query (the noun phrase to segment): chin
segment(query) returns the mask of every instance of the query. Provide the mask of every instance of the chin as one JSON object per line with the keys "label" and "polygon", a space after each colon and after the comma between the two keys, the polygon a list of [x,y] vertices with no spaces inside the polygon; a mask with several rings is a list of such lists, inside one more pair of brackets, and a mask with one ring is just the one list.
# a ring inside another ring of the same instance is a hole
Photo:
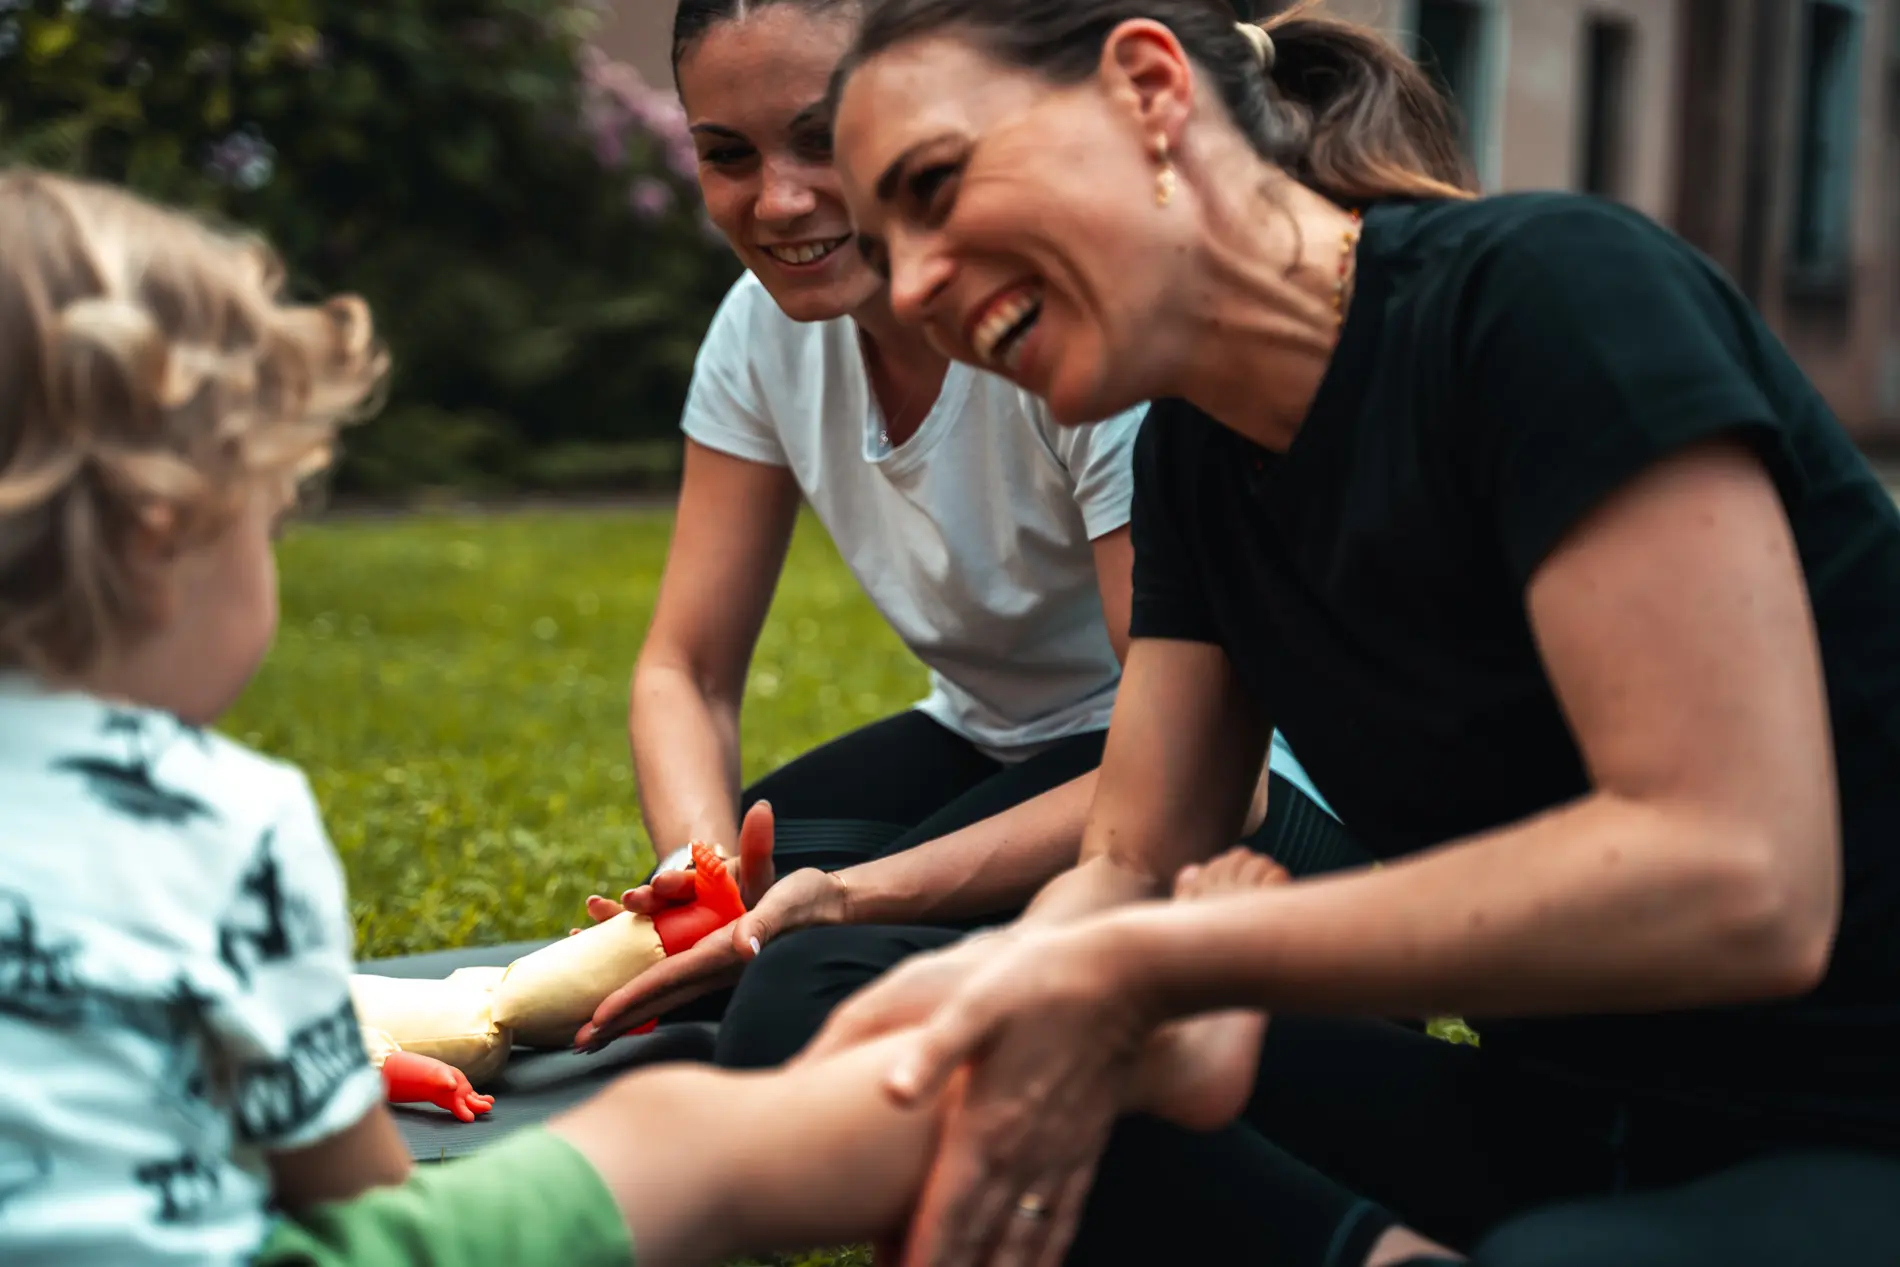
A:
{"label": "chin", "polygon": [[1120,390],[1117,386],[1094,374],[1064,374],[1059,372],[1048,383],[1043,398],[1051,420],[1062,427],[1080,427],[1102,422],[1140,404],[1147,398]]}
{"label": "chin", "polygon": [[802,283],[791,281],[781,276],[774,277],[770,268],[753,270],[779,308],[792,320],[803,323],[831,320],[852,314],[869,302],[878,292],[876,279],[815,279]]}

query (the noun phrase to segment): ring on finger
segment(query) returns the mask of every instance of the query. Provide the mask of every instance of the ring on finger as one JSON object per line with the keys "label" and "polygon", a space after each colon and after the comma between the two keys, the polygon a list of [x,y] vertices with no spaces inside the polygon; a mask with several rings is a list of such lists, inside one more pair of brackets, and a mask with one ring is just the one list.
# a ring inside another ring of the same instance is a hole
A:
{"label": "ring on finger", "polygon": [[1045,1199],[1033,1192],[1022,1196],[1016,1203],[1015,1212],[1017,1216],[1034,1221],[1042,1221],[1048,1217],[1049,1213]]}

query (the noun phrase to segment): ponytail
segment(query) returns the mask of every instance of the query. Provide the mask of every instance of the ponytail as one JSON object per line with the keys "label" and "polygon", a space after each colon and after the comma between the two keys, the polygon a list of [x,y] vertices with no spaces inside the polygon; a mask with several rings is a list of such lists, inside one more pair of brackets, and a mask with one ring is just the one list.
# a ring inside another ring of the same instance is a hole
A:
{"label": "ponytail", "polygon": [[1478,182],[1460,144],[1456,110],[1417,64],[1383,34],[1356,23],[1315,11],[1319,4],[1309,0],[1259,24],[1270,55],[1260,59],[1271,84],[1272,118],[1262,151],[1296,179],[1337,202],[1348,204],[1393,197],[1468,198],[1478,193]]}

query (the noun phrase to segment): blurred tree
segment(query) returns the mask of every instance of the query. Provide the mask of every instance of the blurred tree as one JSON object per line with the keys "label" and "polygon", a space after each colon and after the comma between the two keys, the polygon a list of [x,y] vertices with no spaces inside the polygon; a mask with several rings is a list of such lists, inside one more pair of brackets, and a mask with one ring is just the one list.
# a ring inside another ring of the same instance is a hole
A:
{"label": "blurred tree", "polygon": [[[0,160],[86,173],[262,229],[284,254],[301,291],[357,290],[373,301],[398,365],[385,418],[353,436],[339,485],[383,489],[421,482],[531,483],[537,472],[577,469],[575,445],[650,454],[654,437],[671,437],[700,334],[738,267],[705,222],[697,200],[692,149],[677,102],[589,45],[593,5],[565,0],[0,0]],[[566,460],[536,463],[534,455],[558,446]]]}

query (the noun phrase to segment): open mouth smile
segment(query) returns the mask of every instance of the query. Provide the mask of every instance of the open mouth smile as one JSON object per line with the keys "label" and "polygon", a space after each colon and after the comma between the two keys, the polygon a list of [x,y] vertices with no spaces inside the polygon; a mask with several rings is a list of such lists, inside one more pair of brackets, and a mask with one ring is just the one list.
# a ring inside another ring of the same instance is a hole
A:
{"label": "open mouth smile", "polygon": [[834,238],[791,244],[767,244],[762,249],[778,263],[793,267],[805,267],[825,260],[851,239],[847,235]]}
{"label": "open mouth smile", "polygon": [[970,337],[971,346],[980,360],[987,366],[1012,371],[1018,367],[1025,338],[1036,325],[1042,313],[1043,293],[1040,283],[1031,283],[1011,289],[990,302],[975,321]]}

